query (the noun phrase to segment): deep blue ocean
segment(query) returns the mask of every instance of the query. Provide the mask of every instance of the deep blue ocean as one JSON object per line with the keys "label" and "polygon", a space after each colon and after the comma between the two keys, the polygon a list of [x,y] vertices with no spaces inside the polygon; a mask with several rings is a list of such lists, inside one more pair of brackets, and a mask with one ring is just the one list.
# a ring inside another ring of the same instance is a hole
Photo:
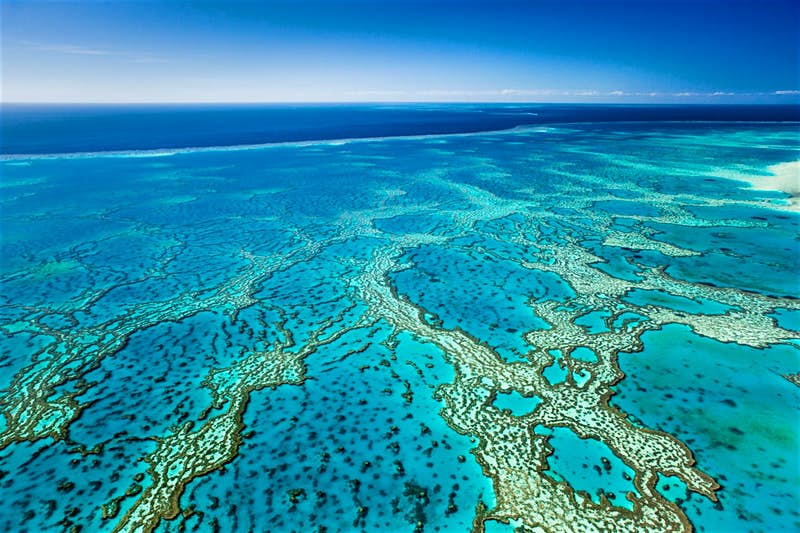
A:
{"label": "deep blue ocean", "polygon": [[698,531],[800,531],[800,198],[800,114],[797,107],[475,105],[143,106],[3,106],[0,179],[0,530],[14,532],[325,532]]}
{"label": "deep blue ocean", "polygon": [[479,104],[267,105],[168,105],[118,105],[49,105],[5,104],[0,107],[0,154],[31,154],[135,150],[244,145],[295,141],[476,132],[506,129],[518,126],[541,124],[637,121],[800,121],[800,105],[742,105],[720,106],[698,105],[560,105]]}

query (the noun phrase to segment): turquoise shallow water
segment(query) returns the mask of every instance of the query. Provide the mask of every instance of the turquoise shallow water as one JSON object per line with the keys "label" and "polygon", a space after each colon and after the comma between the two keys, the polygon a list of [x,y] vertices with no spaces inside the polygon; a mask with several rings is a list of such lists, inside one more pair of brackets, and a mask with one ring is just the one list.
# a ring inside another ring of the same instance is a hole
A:
{"label": "turquoise shallow water", "polygon": [[770,165],[800,159],[797,124],[621,124],[617,123],[474,134],[205,151],[15,158],[1,161],[0,431],[0,527],[8,531],[185,531],[509,531],[519,527],[638,530],[773,531],[800,529],[798,291],[798,216],[781,193],[751,190],[723,177],[725,168],[765,173]]}
{"label": "turquoise shallow water", "polygon": [[707,465],[709,473],[718,477],[723,485],[719,506],[688,494],[680,483],[666,482],[660,486],[672,485],[671,497],[686,499],[687,512],[699,530],[713,531],[793,529],[800,520],[796,505],[800,483],[799,437],[797,433],[800,403],[800,390],[781,375],[795,370],[800,361],[796,347],[778,346],[763,350],[722,344],[693,334],[683,326],[668,326],[663,331],[645,334],[643,353],[622,355],[621,368],[629,375],[619,386],[614,402],[628,412],[635,413],[646,424],[676,435],[690,445],[701,464]]}

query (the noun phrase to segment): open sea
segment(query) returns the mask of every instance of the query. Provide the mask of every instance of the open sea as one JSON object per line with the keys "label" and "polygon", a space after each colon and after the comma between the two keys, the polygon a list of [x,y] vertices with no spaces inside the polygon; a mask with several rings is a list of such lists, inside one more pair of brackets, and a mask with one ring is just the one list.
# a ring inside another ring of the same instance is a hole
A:
{"label": "open sea", "polygon": [[293,532],[796,531],[800,529],[800,169],[800,106],[387,105],[16,105],[0,106],[0,506],[0,530],[15,532],[108,531]]}

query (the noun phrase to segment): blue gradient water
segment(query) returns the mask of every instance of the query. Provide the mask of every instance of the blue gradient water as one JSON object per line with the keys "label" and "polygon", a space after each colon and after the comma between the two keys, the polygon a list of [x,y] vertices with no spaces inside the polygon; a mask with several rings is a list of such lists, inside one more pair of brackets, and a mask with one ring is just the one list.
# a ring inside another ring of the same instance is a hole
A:
{"label": "blue gradient water", "polygon": [[[671,434],[696,455],[697,467],[720,483],[717,504],[663,472],[657,489],[678,504],[698,531],[791,530],[800,527],[799,388],[786,377],[800,372],[797,324],[798,217],[780,191],[755,191],[723,177],[726,168],[764,176],[769,166],[799,159],[797,123],[658,123],[655,118],[796,119],[797,109],[734,108],[623,108],[498,106],[338,107],[199,109],[127,108],[3,109],[3,153],[93,152],[82,156],[5,157],[2,164],[0,347],[0,475],[1,527],[6,531],[124,530],[126,516],[151,494],[156,451],[169,435],[201,429],[241,399],[244,403],[234,433],[241,438],[229,459],[215,464],[209,447],[189,453],[212,466],[172,493],[178,511],[152,523],[158,531],[468,531],[479,508],[499,505],[492,467],[478,463],[475,446],[501,436],[502,426],[464,435],[443,413],[445,386],[463,378],[457,352],[444,351],[436,333],[462,331],[477,344],[493,348],[504,365],[533,365],[535,348],[525,333],[552,329],[533,307],[550,301],[574,314],[573,324],[590,336],[618,334],[646,323],[655,325],[617,357],[625,377],[614,385],[610,405],[632,424]],[[581,437],[568,424],[530,425],[553,451],[538,474],[548,483],[559,482],[630,512],[639,493],[634,469],[606,441]],[[263,381],[224,400],[215,397],[214,377],[237,368],[239,384],[256,377],[242,362],[262,354],[264,364],[305,349],[301,380]],[[547,120],[574,124],[499,132],[162,153],[138,150],[298,140],[493,130]],[[473,385],[491,398],[485,412],[519,421],[540,411],[543,397],[503,389],[489,373]],[[573,350],[554,350],[543,374],[549,383],[586,384],[592,377],[564,365],[598,363],[598,354],[577,342]],[[582,253],[595,255],[587,268],[632,285],[623,295],[595,294],[569,273],[588,264]],[[767,299],[764,323],[749,315],[722,328],[703,325],[748,311],[726,300],[730,296]],[[58,404],[66,409],[23,432],[37,406]],[[389,307],[378,307],[370,275],[374,273],[391,300]],[[397,251],[397,266],[384,271],[386,251]],[[402,319],[404,302],[416,306],[419,317]],[[767,339],[761,348],[744,342],[749,332]],[[742,327],[739,343],[723,336],[734,327]],[[513,528],[488,520],[487,532]],[[563,266],[557,256],[559,248],[573,254]],[[110,156],[102,150],[136,150]]]}

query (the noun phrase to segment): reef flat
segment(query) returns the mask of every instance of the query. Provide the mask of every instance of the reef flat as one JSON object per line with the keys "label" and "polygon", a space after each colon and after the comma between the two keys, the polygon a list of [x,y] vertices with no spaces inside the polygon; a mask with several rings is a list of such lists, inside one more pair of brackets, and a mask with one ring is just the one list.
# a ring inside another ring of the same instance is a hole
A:
{"label": "reef flat", "polygon": [[[800,528],[800,365],[799,216],[785,180],[800,158],[797,123],[606,123],[518,129],[501,132],[205,150],[17,157],[2,160],[2,256],[0,350],[0,526],[6,531],[666,531],[795,530]],[[782,191],[768,187],[778,168]]]}

